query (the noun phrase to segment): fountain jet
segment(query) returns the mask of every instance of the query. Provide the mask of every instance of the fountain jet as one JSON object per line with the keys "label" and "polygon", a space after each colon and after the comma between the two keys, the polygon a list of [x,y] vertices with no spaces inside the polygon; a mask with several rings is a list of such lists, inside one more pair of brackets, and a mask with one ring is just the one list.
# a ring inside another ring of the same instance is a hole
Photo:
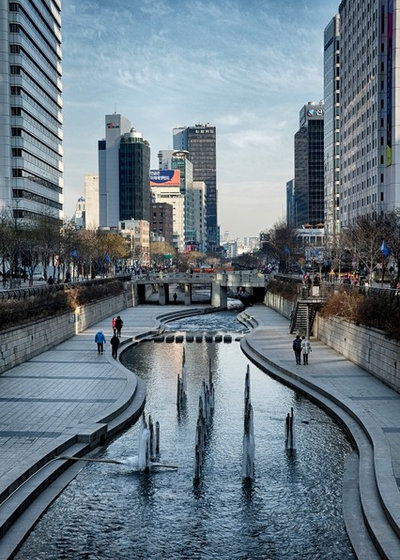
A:
{"label": "fountain jet", "polygon": [[251,404],[250,391],[250,370],[248,364],[245,379],[244,402],[244,423],[243,446],[242,475],[243,479],[254,479],[254,463],[255,451],[254,428],[253,408]]}

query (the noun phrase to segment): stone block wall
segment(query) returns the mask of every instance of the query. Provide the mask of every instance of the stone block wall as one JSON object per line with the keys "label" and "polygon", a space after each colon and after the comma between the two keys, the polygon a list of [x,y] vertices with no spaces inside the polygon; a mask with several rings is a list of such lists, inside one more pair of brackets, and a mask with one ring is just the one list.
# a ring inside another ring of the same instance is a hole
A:
{"label": "stone block wall", "polygon": [[22,363],[64,341],[107,317],[118,313],[132,305],[132,291],[129,287],[122,295],[101,300],[79,308],[74,312],[68,312],[58,316],[37,321],[24,326],[7,329],[0,333],[0,373]]}
{"label": "stone block wall", "polygon": [[318,340],[328,345],[349,360],[358,365],[398,392],[400,392],[400,344],[396,341],[386,339],[382,331],[375,329],[363,327],[342,319],[335,317],[323,318],[317,314],[314,327],[314,334]]}
{"label": "stone block wall", "polygon": [[288,300],[276,294],[272,294],[267,291],[265,295],[264,303],[268,307],[272,308],[283,316],[289,319],[291,315],[292,311],[294,307],[294,302]]}
{"label": "stone block wall", "polygon": [[[329,346],[349,360],[358,365],[395,390],[400,393],[400,343],[386,339],[383,332],[376,329],[363,327],[337,317],[324,318],[317,314],[313,328],[314,337]],[[266,293],[265,304],[289,319],[294,304],[278,295]]]}

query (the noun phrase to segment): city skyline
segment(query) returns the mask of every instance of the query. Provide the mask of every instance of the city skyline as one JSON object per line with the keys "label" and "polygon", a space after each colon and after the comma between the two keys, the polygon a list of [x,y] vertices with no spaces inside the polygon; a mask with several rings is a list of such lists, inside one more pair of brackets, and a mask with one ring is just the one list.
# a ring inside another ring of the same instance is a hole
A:
{"label": "city skyline", "polygon": [[338,10],[338,2],[330,0],[320,7],[307,0],[287,2],[283,7],[277,0],[243,2],[239,0],[212,2],[200,1],[189,6],[179,0],[132,2],[127,7],[123,1],[117,0],[109,7],[109,2],[88,0],[84,3],[63,2],[63,40],[65,215],[71,218],[78,198],[84,193],[84,175],[97,173],[97,141],[104,136],[104,115],[114,112],[124,114],[151,145],[151,168],[158,168],[157,155],[159,150],[172,148],[172,131],[174,127],[208,122],[217,127],[217,161],[218,219],[222,235],[227,229],[233,238],[255,235],[285,217],[285,184],[293,175],[293,138],[298,126],[298,113],[306,101],[320,101],[323,97],[323,30]]}

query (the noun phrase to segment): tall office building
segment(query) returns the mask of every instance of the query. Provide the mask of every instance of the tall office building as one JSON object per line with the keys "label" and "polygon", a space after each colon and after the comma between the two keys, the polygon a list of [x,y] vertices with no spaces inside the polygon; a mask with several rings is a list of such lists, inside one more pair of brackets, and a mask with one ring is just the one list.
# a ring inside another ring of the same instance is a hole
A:
{"label": "tall office building", "polygon": [[340,77],[341,105],[340,154],[341,163],[340,184],[340,218],[342,226],[351,225],[357,217],[362,215],[374,217],[400,207],[400,101],[397,84],[400,74],[400,59],[396,45],[400,41],[399,10],[394,1],[367,0],[363,2],[352,2],[343,0],[339,6],[340,30],[341,72]]}
{"label": "tall office building", "polygon": [[99,179],[98,175],[85,175],[84,180],[85,206],[86,211],[85,216],[85,225],[86,229],[97,229],[99,226]]}
{"label": "tall office building", "polygon": [[340,204],[340,91],[340,19],[337,14],[325,28],[324,37],[324,154],[324,175],[325,179],[324,200],[324,213],[325,233],[327,237],[328,243],[334,243],[336,235],[340,232],[340,214],[339,210]]}
{"label": "tall office building", "polygon": [[303,226],[322,227],[324,223],[324,106],[322,102],[318,104],[309,101],[300,111],[299,120],[299,130],[295,133],[294,146],[295,170],[294,182],[295,186],[293,201],[293,211],[294,227],[299,229]]}
{"label": "tall office building", "polygon": [[207,207],[207,236],[208,250],[214,252],[219,245],[219,231],[217,211],[217,192],[216,169],[216,127],[208,124],[203,125],[199,124],[194,126],[175,128],[173,130],[173,147],[177,150],[184,150],[189,152],[189,159],[193,165],[193,181],[204,181],[206,185]]}
{"label": "tall office building", "polygon": [[150,186],[149,182],[150,160],[150,148],[148,143],[143,139],[142,134],[132,131],[123,135],[120,140],[119,157],[119,210],[120,220],[125,220],[130,219],[150,221]]}
{"label": "tall office building", "polygon": [[150,221],[150,188],[149,181],[150,159],[150,148],[148,142],[142,138],[142,134],[132,128],[130,121],[118,113],[105,116],[106,138],[98,142],[99,169],[99,217],[100,227],[117,227],[120,220],[143,220]]}
{"label": "tall office building", "polygon": [[186,195],[187,200],[186,204],[189,209],[189,213],[186,219],[186,245],[187,249],[203,252],[207,252],[207,230],[206,207],[206,186],[204,181],[193,181],[188,187]]}
{"label": "tall office building", "polygon": [[287,224],[289,228],[294,228],[294,199],[295,191],[294,178],[286,183],[286,210]]}
{"label": "tall office building", "polygon": [[191,244],[194,235],[193,228],[195,208],[193,204],[193,197],[191,196],[193,185],[193,166],[187,157],[189,156],[188,152],[181,150],[183,151],[174,151],[171,156],[171,168],[180,172],[180,191],[184,198],[184,216],[185,222],[184,226],[185,238],[185,245]]}
{"label": "tall office building", "polygon": [[28,219],[38,215],[45,215],[61,220],[63,207],[62,129],[61,42],[61,0],[0,0],[0,209],[11,208],[15,217]]}
{"label": "tall office building", "polygon": [[76,228],[81,229],[85,228],[86,226],[86,205],[85,198],[81,196],[77,200],[75,212],[73,216],[71,221],[74,223]]}

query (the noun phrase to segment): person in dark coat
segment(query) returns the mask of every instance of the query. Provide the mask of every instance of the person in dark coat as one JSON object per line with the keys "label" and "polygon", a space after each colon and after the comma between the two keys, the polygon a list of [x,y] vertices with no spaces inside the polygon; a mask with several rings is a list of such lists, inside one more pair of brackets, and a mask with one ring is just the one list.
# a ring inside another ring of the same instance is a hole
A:
{"label": "person in dark coat", "polygon": [[112,357],[116,359],[117,357],[117,353],[120,342],[120,341],[117,335],[115,334],[114,334],[111,339],[110,342],[112,349]]}
{"label": "person in dark coat", "polygon": [[123,324],[123,322],[120,316],[118,315],[115,322],[116,333],[119,338],[121,335],[121,331]]}
{"label": "person in dark coat", "polygon": [[295,355],[296,360],[296,364],[299,365],[301,364],[302,344],[302,342],[300,336],[301,335],[297,335],[293,342],[293,348]]}

